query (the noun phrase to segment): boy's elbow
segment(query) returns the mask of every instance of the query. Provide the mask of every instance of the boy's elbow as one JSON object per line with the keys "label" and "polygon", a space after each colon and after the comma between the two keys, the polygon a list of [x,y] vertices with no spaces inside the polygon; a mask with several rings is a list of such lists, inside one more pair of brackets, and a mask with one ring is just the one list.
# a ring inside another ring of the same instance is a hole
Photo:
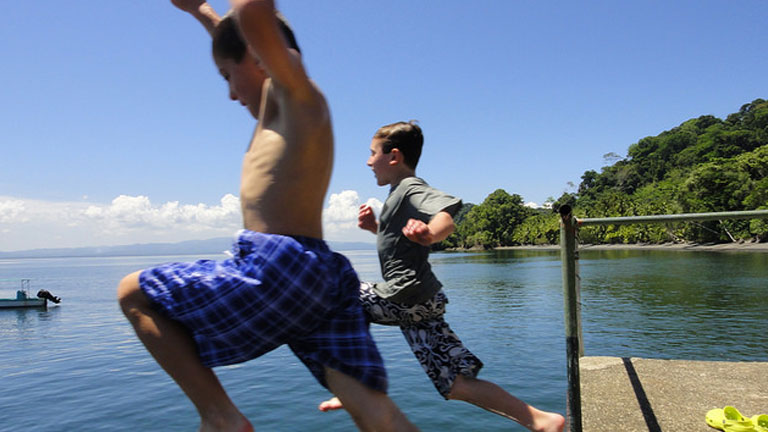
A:
{"label": "boy's elbow", "polygon": [[246,9],[255,11],[257,9],[265,10],[271,14],[274,9],[274,0],[230,0],[231,9],[236,13],[238,13]]}
{"label": "boy's elbow", "polygon": [[434,232],[433,238],[430,244],[435,244],[441,242],[450,236],[455,230],[455,225],[451,222],[450,224],[446,224],[442,226],[439,230],[435,231]]}
{"label": "boy's elbow", "polygon": [[455,232],[455,224],[451,223],[444,232],[440,239],[436,242],[436,243],[440,242],[444,240],[448,237]]}

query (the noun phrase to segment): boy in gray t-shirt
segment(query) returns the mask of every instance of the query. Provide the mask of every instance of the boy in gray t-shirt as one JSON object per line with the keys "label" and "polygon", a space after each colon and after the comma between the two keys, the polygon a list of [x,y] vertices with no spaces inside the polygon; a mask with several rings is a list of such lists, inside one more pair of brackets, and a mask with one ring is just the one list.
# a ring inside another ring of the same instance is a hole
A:
{"label": "boy in gray t-shirt", "polygon": [[[447,399],[463,400],[513,420],[533,431],[562,432],[566,420],[559,414],[538,410],[513,396],[494,383],[476,378],[483,365],[481,361],[466,348],[444,320],[445,307],[448,301],[428,261],[430,246],[447,238],[454,230],[453,217],[462,205],[460,200],[431,187],[414,173],[421,154],[423,136],[419,126],[412,121],[395,123],[381,127],[374,136],[370,147],[371,155],[366,163],[373,171],[379,186],[391,185],[390,193],[385,201],[378,223],[371,208],[365,204],[359,208],[358,226],[377,235],[377,246],[384,283],[362,283],[360,293],[361,302],[368,319],[374,323],[399,326],[417,358],[440,394]],[[325,411],[342,408],[338,399],[334,398],[320,404],[319,409]]]}
{"label": "boy in gray t-shirt", "polygon": [[409,220],[419,220],[427,223],[437,214],[444,212],[449,216],[442,215],[447,227],[453,223],[447,220],[457,213],[462,204],[461,200],[448,195],[429,186],[423,179],[416,177],[408,177],[393,185],[382,210],[378,225],[377,244],[381,269],[385,282],[376,284],[373,289],[376,294],[391,301],[403,304],[413,305],[427,301],[440,291],[442,285],[432,272],[428,259],[430,249],[428,245],[412,241],[403,235],[403,228],[407,225]]}

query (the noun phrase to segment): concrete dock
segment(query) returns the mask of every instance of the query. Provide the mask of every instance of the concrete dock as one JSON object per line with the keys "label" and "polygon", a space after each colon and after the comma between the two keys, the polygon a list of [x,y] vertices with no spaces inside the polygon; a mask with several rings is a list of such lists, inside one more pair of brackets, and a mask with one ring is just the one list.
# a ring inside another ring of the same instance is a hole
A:
{"label": "concrete dock", "polygon": [[768,362],[728,362],[694,361],[607,357],[582,357],[579,362],[582,408],[582,424],[584,432],[710,432],[717,431],[705,423],[705,413],[713,408],[722,408],[727,405],[735,406],[743,415],[768,414]]}

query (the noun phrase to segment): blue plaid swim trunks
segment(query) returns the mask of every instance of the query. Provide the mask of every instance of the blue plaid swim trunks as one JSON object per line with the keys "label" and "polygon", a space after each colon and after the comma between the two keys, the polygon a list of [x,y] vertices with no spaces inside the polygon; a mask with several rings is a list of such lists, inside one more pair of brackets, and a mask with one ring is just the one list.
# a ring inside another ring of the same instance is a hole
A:
{"label": "blue plaid swim trunks", "polygon": [[363,282],[360,286],[360,298],[368,320],[378,324],[399,326],[412,351],[439,393],[445,398],[449,395],[456,377],[460,375],[475,378],[483,366],[482,361],[466,348],[444,319],[448,298],[441,289],[429,300],[413,305],[406,305],[390,301],[379,296],[373,289],[373,284]]}
{"label": "blue plaid swim trunks", "polygon": [[212,367],[240,363],[260,356],[284,344],[288,345],[321,384],[326,387],[324,365],[337,370],[358,380],[366,386],[383,392],[387,391],[387,379],[382,360],[369,331],[358,297],[359,281],[350,263],[343,255],[330,251],[325,242],[317,239],[266,234],[243,230],[238,235],[232,249],[232,258],[221,261],[204,260],[188,263],[171,263],[145,270],[140,274],[139,281],[142,290],[160,311],[186,327],[194,338],[201,361],[207,367]]}

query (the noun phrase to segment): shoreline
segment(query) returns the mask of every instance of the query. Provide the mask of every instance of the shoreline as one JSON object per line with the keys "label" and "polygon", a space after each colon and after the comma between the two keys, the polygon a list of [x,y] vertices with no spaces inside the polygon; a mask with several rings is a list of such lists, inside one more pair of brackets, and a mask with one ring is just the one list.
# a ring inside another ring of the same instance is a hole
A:
{"label": "shoreline", "polygon": [[[718,244],[708,243],[675,243],[653,244],[588,244],[578,245],[578,250],[659,250],[682,251],[701,251],[724,252],[757,252],[768,253],[768,243],[747,242],[737,243],[722,243]],[[494,248],[496,250],[560,250],[560,245],[523,245],[519,246],[505,246]]]}

